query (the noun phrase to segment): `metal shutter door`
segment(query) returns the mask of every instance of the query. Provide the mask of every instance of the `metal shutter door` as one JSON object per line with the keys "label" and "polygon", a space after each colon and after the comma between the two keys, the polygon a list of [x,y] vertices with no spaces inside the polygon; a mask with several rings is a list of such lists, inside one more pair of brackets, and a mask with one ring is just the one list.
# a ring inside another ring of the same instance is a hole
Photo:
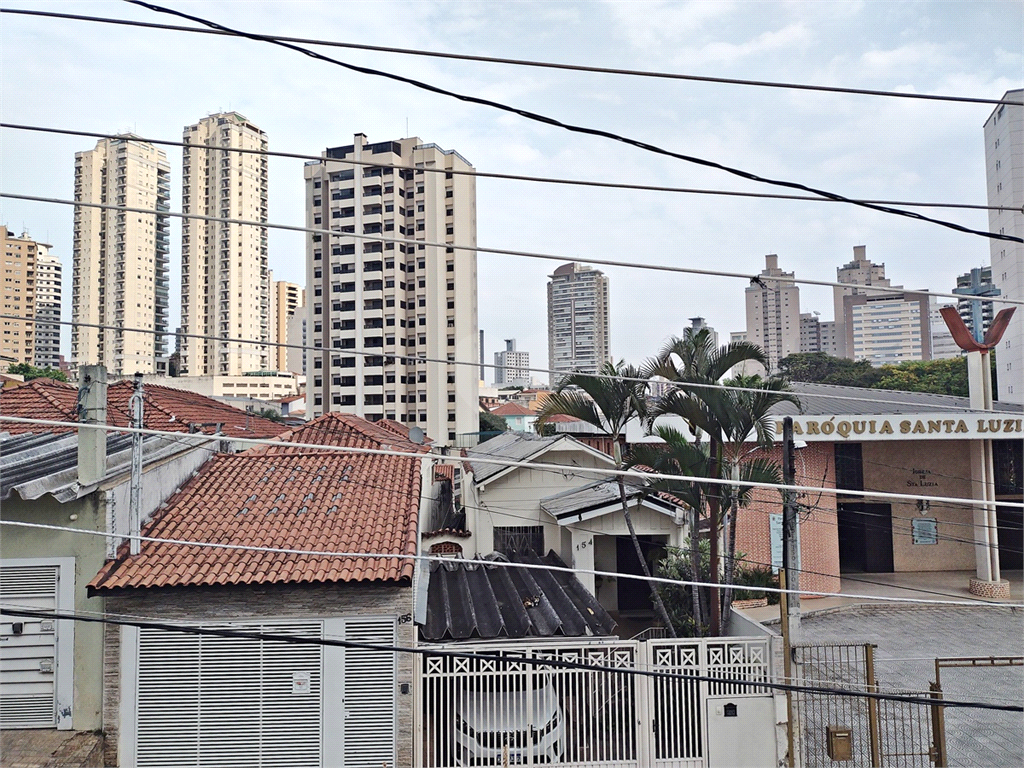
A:
{"label": "metal shutter door", "polygon": [[[0,625],[0,728],[56,728],[55,686],[56,664],[55,621],[6,616]],[[57,608],[58,566],[6,566],[0,570],[0,597],[7,605],[50,611]],[[14,623],[22,624],[22,633],[14,634]]]}
{"label": "metal shutter door", "polygon": [[[393,768],[396,758],[396,661],[395,652],[347,648],[345,652],[344,677],[345,737],[344,768]],[[350,619],[346,621],[345,639],[349,641],[394,646],[396,642],[395,619]]]}
{"label": "metal shutter door", "polygon": [[[270,641],[187,635],[151,629],[139,630],[136,738],[136,765],[141,766],[252,766],[256,768],[317,768],[321,765],[322,681],[322,647],[315,645],[293,645]],[[321,638],[323,634],[321,621],[279,623],[239,623],[214,627]],[[295,693],[296,678],[303,683]]]}

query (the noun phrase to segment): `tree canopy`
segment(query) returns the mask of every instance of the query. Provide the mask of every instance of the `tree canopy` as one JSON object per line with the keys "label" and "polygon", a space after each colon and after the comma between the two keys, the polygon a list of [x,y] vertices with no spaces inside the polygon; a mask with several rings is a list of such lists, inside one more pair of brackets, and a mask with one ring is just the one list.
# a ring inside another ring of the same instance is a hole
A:
{"label": "tree canopy", "polygon": [[875,369],[868,361],[854,361],[817,352],[790,355],[780,362],[780,372],[791,381],[832,384],[856,387],[945,394],[965,397],[969,396],[966,356],[926,361],[909,361],[894,365],[884,365]]}
{"label": "tree canopy", "polygon": [[53,369],[48,367],[44,368],[37,367],[26,363],[11,364],[6,371],[11,374],[24,376],[25,381],[40,378],[48,378],[64,382],[68,381],[67,375],[62,371],[58,369]]}

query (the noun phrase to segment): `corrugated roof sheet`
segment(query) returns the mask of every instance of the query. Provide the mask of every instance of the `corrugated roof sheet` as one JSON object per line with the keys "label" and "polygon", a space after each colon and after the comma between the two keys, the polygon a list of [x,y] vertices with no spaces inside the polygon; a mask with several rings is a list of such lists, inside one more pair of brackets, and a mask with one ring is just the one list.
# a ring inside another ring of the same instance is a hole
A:
{"label": "corrugated roof sheet", "polygon": [[[504,432],[467,451],[466,455],[471,459],[475,457],[500,458],[516,461],[525,461],[562,438],[558,437],[546,437],[530,433]],[[472,462],[472,468],[477,481],[482,481],[504,470],[505,466],[490,463]]]}
{"label": "corrugated roof sheet", "polygon": [[[221,402],[194,393],[165,386],[145,384],[144,424],[145,428],[186,433],[195,428],[207,434],[215,434],[215,426],[197,427],[201,424],[223,424],[223,434],[227,437],[271,438],[287,430],[287,425],[257,416]],[[18,387],[0,390],[0,415],[72,422],[78,421],[77,410],[78,388],[70,384],[40,377]],[[107,423],[116,426],[131,426],[129,401],[134,389],[133,382],[125,380],[109,384],[107,399]],[[45,430],[53,433],[72,432],[72,428],[0,422],[0,430],[15,434]]]}
{"label": "corrugated roof sheet", "polygon": [[[7,499],[15,491],[22,499],[36,499],[48,492],[63,503],[92,490],[95,487],[83,488],[79,485],[77,468],[78,436],[75,432],[48,432],[0,436],[0,500]],[[105,479],[130,472],[132,436],[113,433],[107,436],[107,463]],[[145,465],[188,449],[178,438],[147,436],[143,442],[143,460]]]}
{"label": "corrugated roof sheet", "polygon": [[[421,630],[422,637],[429,641],[479,639],[562,636],[609,635],[615,627],[614,621],[596,599],[572,573],[496,566],[485,560],[453,560],[431,564],[427,597],[427,619]],[[565,568],[565,563],[552,551],[543,559],[532,552],[513,553],[508,559],[514,563],[543,564]]]}
{"label": "corrugated roof sheet", "polygon": [[[559,520],[568,516],[574,516],[589,510],[620,503],[618,482],[614,478],[597,481],[541,499],[540,505],[543,510]],[[645,490],[643,486],[627,481],[624,485],[627,501],[631,502],[645,495],[668,513],[670,509],[680,507],[667,494]]]}
{"label": "corrugated roof sheet", "polygon": [[[359,418],[334,413],[322,417],[284,436],[282,445],[264,446],[238,454],[216,456],[160,510],[143,530],[144,536],[260,547],[346,553],[416,554],[421,471],[418,458],[346,453],[288,446],[286,441],[371,448],[428,449],[401,441],[397,434]],[[90,584],[91,589],[101,592],[114,589],[235,584],[263,584],[337,582],[408,582],[414,571],[412,559],[299,555],[144,542],[139,555],[131,556],[123,546],[116,560],[108,562]]]}

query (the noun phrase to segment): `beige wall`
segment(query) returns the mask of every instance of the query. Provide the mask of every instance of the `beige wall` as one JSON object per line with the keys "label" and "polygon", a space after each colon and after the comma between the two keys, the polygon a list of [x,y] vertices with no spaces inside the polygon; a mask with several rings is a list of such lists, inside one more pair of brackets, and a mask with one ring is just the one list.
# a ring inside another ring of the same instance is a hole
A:
{"label": "beige wall", "polygon": [[[864,489],[903,493],[968,498],[973,498],[968,441],[921,441],[912,443],[902,442],[875,442],[862,444]],[[894,571],[974,570],[975,566],[974,546],[970,543],[974,538],[972,506],[958,507],[937,503],[923,512],[912,502],[892,502],[893,549]],[[913,544],[912,518],[936,518],[939,542],[933,545]]]}
{"label": "beige wall", "polygon": [[[417,425],[439,444],[450,444],[463,435],[479,432],[478,371],[474,366],[444,364],[446,360],[478,361],[476,252],[455,250],[454,244],[476,245],[475,178],[471,175],[416,171],[416,167],[472,171],[472,166],[454,150],[445,150],[415,138],[369,145],[359,133],[351,146],[327,150],[322,161],[305,165],[307,226],[336,230],[339,236],[310,235],[307,241],[307,344],[331,350],[323,354],[306,354],[307,412],[312,418],[329,411],[352,413],[369,419],[390,418]],[[354,166],[341,160],[346,159],[410,167],[409,171]],[[374,234],[407,242],[383,243],[344,236],[346,232]],[[395,360],[385,366],[352,349]],[[445,246],[417,245],[416,241],[453,244],[451,254]],[[414,363],[418,355],[441,362]]]}
{"label": "beige wall", "polygon": [[[266,228],[253,226],[186,219],[182,223],[182,293],[181,328],[185,333],[266,341],[270,339],[270,307]],[[182,212],[249,221],[267,222],[267,158],[262,155],[187,147],[183,151]],[[181,358],[184,375],[233,375],[269,368],[269,348],[261,344],[182,338]],[[267,148],[266,134],[238,113],[228,112],[209,116],[184,129],[184,143],[258,150]]]}
{"label": "beige wall", "polygon": [[[2,308],[4,314],[13,314],[32,320],[35,316],[35,301],[36,263],[38,247],[35,242],[26,238],[17,238],[10,234],[6,226],[0,226],[0,238],[3,256],[2,275]],[[6,369],[7,364],[34,363],[34,347],[35,325],[31,323],[8,318],[3,320],[2,331],[0,338],[0,368]]]}
{"label": "beige wall", "polygon": [[[275,281],[271,280],[271,295],[270,332],[271,340],[279,344],[289,344],[288,333],[289,321],[305,303],[305,291],[300,285],[284,281]],[[288,365],[289,350],[287,346],[270,347],[269,357],[271,369],[279,371],[291,370]]]}
{"label": "beige wall", "polygon": [[[72,313],[75,322],[167,331],[168,291],[167,217],[76,206],[74,227]],[[106,203],[153,210],[169,204],[169,169],[164,152],[131,136],[100,140],[94,150],[76,153],[75,176],[75,200],[81,202]],[[158,340],[154,334],[123,332],[75,325],[72,329],[72,360],[75,365],[103,364],[113,376],[155,372],[156,356],[165,354],[166,338]]]}

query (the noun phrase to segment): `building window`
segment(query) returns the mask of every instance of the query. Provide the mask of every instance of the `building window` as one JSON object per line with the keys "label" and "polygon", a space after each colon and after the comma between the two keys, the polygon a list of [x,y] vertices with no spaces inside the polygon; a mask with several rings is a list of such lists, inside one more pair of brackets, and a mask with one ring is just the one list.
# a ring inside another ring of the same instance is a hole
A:
{"label": "building window", "polygon": [[493,550],[508,555],[529,550],[540,555],[544,555],[544,526],[497,526],[493,529],[494,543]]}

